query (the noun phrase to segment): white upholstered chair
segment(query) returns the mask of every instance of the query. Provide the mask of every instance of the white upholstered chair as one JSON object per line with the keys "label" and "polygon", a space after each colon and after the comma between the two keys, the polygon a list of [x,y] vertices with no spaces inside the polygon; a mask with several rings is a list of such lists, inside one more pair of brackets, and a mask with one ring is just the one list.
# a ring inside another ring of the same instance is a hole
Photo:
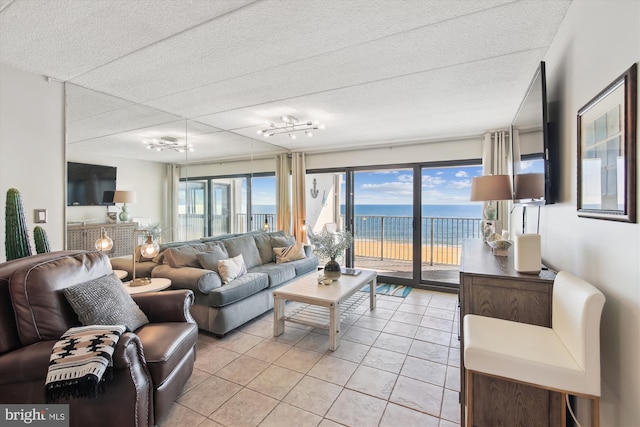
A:
{"label": "white upholstered chair", "polygon": [[[466,388],[467,426],[472,426],[473,419],[472,410],[473,394],[472,375],[485,375],[562,393],[564,401],[567,394],[591,398],[592,426],[599,427],[600,367],[600,321],[605,298],[601,292],[589,283],[567,272],[559,272],[554,280],[552,303],[552,328],[538,326],[476,315],[465,315],[464,320],[464,366],[466,370]],[[566,413],[563,406],[561,417],[565,426]]]}

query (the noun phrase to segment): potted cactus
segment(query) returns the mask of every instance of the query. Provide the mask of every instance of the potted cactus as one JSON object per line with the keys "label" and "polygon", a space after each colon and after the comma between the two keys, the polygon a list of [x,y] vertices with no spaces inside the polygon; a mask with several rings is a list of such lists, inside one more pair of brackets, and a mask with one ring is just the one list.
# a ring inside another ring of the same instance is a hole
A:
{"label": "potted cactus", "polygon": [[[8,261],[33,255],[29,240],[29,235],[21,196],[18,190],[14,188],[10,188],[7,192],[6,198],[5,219],[5,244],[6,260]],[[34,240],[37,253],[45,253],[51,251],[46,231],[40,226],[34,227]]]}

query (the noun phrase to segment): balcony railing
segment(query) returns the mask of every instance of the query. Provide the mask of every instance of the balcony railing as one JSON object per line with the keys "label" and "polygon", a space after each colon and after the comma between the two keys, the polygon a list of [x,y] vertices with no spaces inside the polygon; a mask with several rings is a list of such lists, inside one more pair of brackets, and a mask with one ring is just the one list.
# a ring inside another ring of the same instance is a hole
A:
{"label": "balcony railing", "polygon": [[[413,221],[412,217],[396,216],[355,216],[354,244],[355,256],[373,258],[381,260],[392,260],[409,261],[413,259]],[[466,238],[481,238],[481,219],[477,218],[421,217],[422,232],[421,259],[422,264],[459,265],[462,240]],[[178,240],[190,240],[202,237],[205,229],[205,215],[190,215],[188,221],[185,215],[180,215]],[[232,228],[229,216],[214,216],[212,225],[213,229],[211,235],[246,232],[246,213],[237,214]],[[250,227],[252,231],[262,230],[266,218],[270,226],[270,230],[275,230],[275,214],[253,214],[253,220]]]}

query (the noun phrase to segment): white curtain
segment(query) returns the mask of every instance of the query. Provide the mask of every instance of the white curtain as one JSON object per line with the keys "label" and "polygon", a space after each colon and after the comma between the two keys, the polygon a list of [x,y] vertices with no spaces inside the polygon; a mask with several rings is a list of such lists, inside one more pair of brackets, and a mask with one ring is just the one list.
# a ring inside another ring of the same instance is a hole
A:
{"label": "white curtain", "polygon": [[292,153],[291,157],[292,171],[292,194],[293,234],[297,242],[306,243],[307,238],[306,231],[302,229],[306,219],[306,200],[305,195],[306,191],[305,184],[306,170],[304,153]]}
{"label": "white curtain", "polygon": [[[492,133],[487,133],[484,135],[482,164],[483,168],[483,175],[509,175],[509,158],[511,154],[509,140],[507,132],[503,131],[497,131]],[[501,227],[505,229],[509,229],[509,201],[497,201],[497,219],[500,223]],[[499,229],[495,230],[499,233]]]}
{"label": "white curtain", "polygon": [[276,230],[282,230],[291,235],[291,220],[290,197],[289,187],[290,167],[290,163],[288,154],[281,154],[276,156]]}
{"label": "white curtain", "polygon": [[178,205],[179,182],[180,174],[180,166],[173,164],[166,164],[165,198],[163,201],[165,208],[164,210],[165,214],[162,225],[163,233],[162,237],[164,241],[170,242],[177,239],[177,231],[179,226]]}

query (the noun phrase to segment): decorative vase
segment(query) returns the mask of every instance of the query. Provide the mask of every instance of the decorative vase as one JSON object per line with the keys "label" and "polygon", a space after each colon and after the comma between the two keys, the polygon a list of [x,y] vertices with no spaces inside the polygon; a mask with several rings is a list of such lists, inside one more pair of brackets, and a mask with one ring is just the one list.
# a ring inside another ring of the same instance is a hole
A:
{"label": "decorative vase", "polygon": [[122,209],[119,215],[119,218],[121,222],[128,222],[130,218],[130,215],[127,208],[126,204],[123,204]]}
{"label": "decorative vase", "polygon": [[333,280],[337,280],[341,275],[341,268],[339,264],[335,259],[335,257],[331,257],[330,261],[325,265],[324,270],[324,275],[325,277]]}

